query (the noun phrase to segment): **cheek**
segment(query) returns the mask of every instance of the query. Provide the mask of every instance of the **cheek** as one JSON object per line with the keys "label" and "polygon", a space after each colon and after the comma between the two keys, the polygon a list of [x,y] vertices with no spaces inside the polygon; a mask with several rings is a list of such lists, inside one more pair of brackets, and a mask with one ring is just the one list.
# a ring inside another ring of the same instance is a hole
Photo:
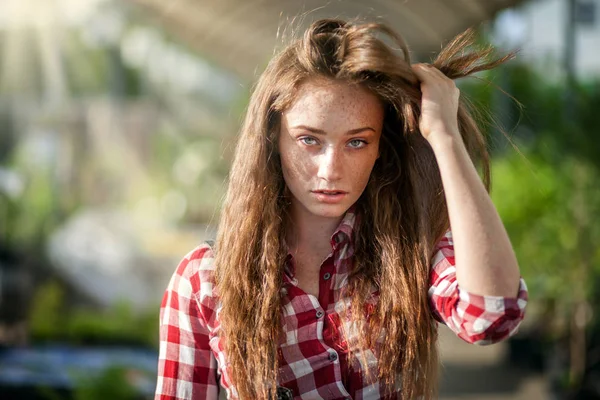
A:
{"label": "cheek", "polygon": [[283,146],[280,156],[283,175],[287,185],[289,186],[293,186],[301,181],[307,180],[310,175],[313,168],[311,167],[312,161],[310,157],[293,146]]}
{"label": "cheek", "polygon": [[349,167],[350,175],[354,177],[354,181],[357,188],[360,187],[363,189],[366,187],[375,163],[377,159],[377,150],[375,152],[368,154],[363,158],[355,160]]}

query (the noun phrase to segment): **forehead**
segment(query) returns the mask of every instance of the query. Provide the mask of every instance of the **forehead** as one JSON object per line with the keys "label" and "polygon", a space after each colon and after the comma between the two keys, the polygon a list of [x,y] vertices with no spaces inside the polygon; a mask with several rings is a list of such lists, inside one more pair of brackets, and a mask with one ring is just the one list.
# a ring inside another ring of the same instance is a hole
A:
{"label": "forehead", "polygon": [[313,79],[302,83],[298,88],[294,99],[289,106],[283,113],[285,119],[289,121],[299,120],[316,123],[326,120],[345,121],[351,124],[368,124],[377,126],[382,123],[383,115],[383,107],[380,100],[371,92],[362,86],[343,82],[321,79]]}

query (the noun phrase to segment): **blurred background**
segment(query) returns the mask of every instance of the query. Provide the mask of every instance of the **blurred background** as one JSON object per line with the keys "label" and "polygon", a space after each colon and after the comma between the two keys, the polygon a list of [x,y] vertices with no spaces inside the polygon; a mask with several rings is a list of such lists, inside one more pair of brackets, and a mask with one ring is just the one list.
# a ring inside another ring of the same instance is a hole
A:
{"label": "blurred background", "polygon": [[178,261],[202,240],[213,238],[233,147],[252,85],[280,44],[319,17],[359,17],[387,22],[407,40],[414,62],[429,62],[444,43],[468,27],[477,27],[481,43],[491,43],[501,51],[522,49],[516,60],[494,71],[458,83],[462,91],[482,111],[480,123],[488,138],[493,158],[492,197],[506,225],[531,293],[527,316],[518,334],[507,342],[491,347],[468,346],[441,328],[442,399],[600,399],[600,191],[600,0],[393,0],[269,1],[203,0],[1,0],[0,5],[0,399],[152,399],[158,352],[158,310],[165,287]]}

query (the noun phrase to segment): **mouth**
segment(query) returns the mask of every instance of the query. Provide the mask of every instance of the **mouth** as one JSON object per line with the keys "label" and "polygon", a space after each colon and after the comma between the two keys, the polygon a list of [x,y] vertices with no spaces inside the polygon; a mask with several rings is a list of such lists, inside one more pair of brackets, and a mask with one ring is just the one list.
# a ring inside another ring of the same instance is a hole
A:
{"label": "mouth", "polygon": [[329,195],[334,195],[347,194],[347,192],[346,191],[338,190],[314,190],[313,193]]}
{"label": "mouth", "polygon": [[322,203],[333,204],[343,201],[345,197],[348,193],[344,191],[338,190],[318,190],[316,191],[311,191],[316,198],[316,200]]}

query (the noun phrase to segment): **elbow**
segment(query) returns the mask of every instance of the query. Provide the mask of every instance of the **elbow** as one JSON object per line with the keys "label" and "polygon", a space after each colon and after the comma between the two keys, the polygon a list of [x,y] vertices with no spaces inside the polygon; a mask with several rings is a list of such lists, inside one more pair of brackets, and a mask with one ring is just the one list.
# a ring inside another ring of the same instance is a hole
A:
{"label": "elbow", "polygon": [[524,318],[524,309],[506,310],[504,313],[495,315],[483,315],[470,323],[464,324],[459,335],[463,340],[469,343],[484,346],[499,343],[509,338],[518,332],[519,327]]}

